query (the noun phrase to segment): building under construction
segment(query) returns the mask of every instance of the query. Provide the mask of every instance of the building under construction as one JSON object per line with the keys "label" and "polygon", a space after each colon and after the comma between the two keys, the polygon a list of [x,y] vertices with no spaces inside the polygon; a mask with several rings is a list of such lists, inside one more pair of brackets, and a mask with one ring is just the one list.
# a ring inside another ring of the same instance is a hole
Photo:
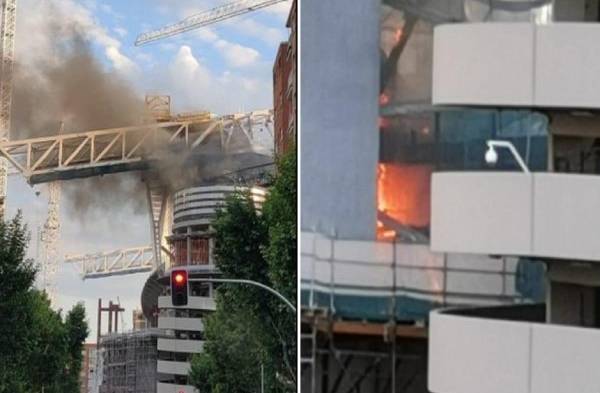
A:
{"label": "building under construction", "polygon": [[99,392],[104,393],[156,393],[157,340],[163,333],[158,329],[146,329],[132,332],[108,334],[100,338],[100,342],[103,371],[103,380]]}

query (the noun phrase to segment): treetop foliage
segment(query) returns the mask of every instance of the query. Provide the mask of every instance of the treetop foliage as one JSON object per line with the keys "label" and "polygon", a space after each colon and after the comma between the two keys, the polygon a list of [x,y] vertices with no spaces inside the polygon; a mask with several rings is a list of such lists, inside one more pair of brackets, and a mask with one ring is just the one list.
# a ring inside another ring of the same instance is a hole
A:
{"label": "treetop foliage", "polygon": [[[193,358],[190,379],[200,391],[216,393],[255,392],[260,390],[261,376],[261,364],[264,371],[265,391],[274,393],[296,391],[296,315],[282,301],[266,291],[252,286],[223,284],[218,288],[216,300],[218,309],[206,320],[204,352]],[[296,249],[297,192],[296,159],[295,151],[280,158],[278,162],[278,170],[260,214],[247,192],[229,197],[224,209],[218,212],[215,224],[215,257],[218,268],[224,277],[255,280],[273,288],[281,293],[292,302],[296,303]]]}
{"label": "treetop foliage", "polygon": [[27,393],[44,391],[46,393],[79,393],[79,373],[81,369],[83,344],[89,332],[83,304],[78,304],[69,311],[64,321],[60,311],[52,310],[47,294],[33,288],[36,272],[34,261],[25,259],[30,236],[19,212],[14,219],[6,222],[0,221],[0,393]]}

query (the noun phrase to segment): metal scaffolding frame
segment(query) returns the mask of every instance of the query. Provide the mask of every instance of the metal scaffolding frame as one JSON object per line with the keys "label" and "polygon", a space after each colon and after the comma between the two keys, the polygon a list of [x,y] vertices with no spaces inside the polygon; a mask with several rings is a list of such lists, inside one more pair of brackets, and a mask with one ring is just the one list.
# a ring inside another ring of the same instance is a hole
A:
{"label": "metal scaffolding frame", "polygon": [[302,312],[301,351],[301,359],[302,393],[343,393],[360,392],[365,388],[375,393],[416,392],[425,393],[427,342],[426,326],[406,325],[397,326],[392,320],[386,323],[359,321],[342,321],[323,310],[304,308]]}
{"label": "metal scaffolding frame", "polygon": [[100,393],[152,393],[156,392],[157,348],[156,341],[163,333],[158,329],[147,329],[138,331],[105,335],[101,338],[99,347],[103,361],[103,379],[100,389]]}
{"label": "metal scaffolding frame", "polygon": [[[301,372],[303,393],[347,393],[363,391],[367,388],[374,393],[403,392],[426,393],[427,333],[427,321],[415,318],[402,319],[397,313],[397,297],[401,294],[419,291],[421,295],[428,295],[442,307],[467,299],[489,302],[519,302],[522,296],[506,292],[508,283],[518,274],[509,268],[506,260],[500,259],[496,270],[459,267],[449,264],[447,255],[443,255],[438,266],[417,266],[400,260],[397,245],[402,244],[396,239],[385,243],[391,243],[389,260],[376,262],[345,259],[337,261],[334,257],[334,242],[338,240],[334,233],[330,236],[323,236],[330,244],[317,243],[317,235],[313,237],[312,246],[301,253],[310,260],[307,265],[313,273],[305,279],[307,300],[301,310]],[[389,269],[390,275],[386,313],[380,320],[371,320],[364,316],[345,317],[336,299],[345,296],[335,279],[343,266],[367,266],[371,269]],[[477,293],[473,291],[458,293],[448,282],[448,274],[477,274],[483,276],[500,276],[502,288],[498,294]],[[434,272],[441,275],[440,287],[436,289],[414,288],[398,281],[402,273],[412,271]],[[321,283],[315,273],[320,272],[325,278]],[[319,299],[318,292],[327,294]]]}
{"label": "metal scaffolding frame", "polygon": [[[417,378],[426,376],[426,354],[427,328],[418,321],[412,321],[399,325],[395,315],[397,286],[395,273],[390,297],[390,310],[388,322],[370,321],[345,321],[336,316],[335,303],[334,264],[331,260],[331,285],[330,304],[326,307],[316,305],[314,298],[314,269],[309,296],[309,304],[301,308],[301,351],[300,358],[303,393],[344,393],[361,392],[361,387],[366,380],[373,380],[373,393],[422,392],[417,386],[415,390],[409,390]],[[394,245],[394,256],[391,271],[396,272],[396,249]],[[409,377],[398,377],[399,372],[409,370]],[[403,340],[405,345],[398,347],[398,340]],[[329,366],[335,366],[337,370],[331,370]],[[380,387],[379,380],[385,381]],[[316,243],[312,244],[315,252]],[[330,376],[336,377],[331,381]]]}

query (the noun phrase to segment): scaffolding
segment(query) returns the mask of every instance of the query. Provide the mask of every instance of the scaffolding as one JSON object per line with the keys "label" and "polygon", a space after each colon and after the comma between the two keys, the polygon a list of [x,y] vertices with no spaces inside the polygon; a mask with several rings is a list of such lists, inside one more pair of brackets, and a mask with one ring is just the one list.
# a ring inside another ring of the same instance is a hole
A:
{"label": "scaffolding", "polygon": [[103,361],[103,380],[99,392],[104,393],[155,393],[157,382],[157,340],[163,333],[158,329],[146,329],[138,331],[108,334],[100,339],[100,350]]}
{"label": "scaffolding", "polygon": [[325,236],[314,231],[303,234],[302,251],[301,365],[302,393],[348,393],[366,391],[376,393],[427,393],[427,353],[428,349],[427,316],[430,310],[442,307],[476,304],[488,304],[493,305],[519,303],[523,301],[522,295],[516,292],[515,283],[518,279],[517,259],[431,253],[426,245],[402,243],[398,241],[357,241],[337,239],[335,235]]}

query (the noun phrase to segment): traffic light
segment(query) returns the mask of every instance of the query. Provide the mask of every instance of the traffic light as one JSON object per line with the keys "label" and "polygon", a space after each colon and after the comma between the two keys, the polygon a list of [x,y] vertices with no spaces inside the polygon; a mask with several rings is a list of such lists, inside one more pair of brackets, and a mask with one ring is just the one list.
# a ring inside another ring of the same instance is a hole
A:
{"label": "traffic light", "polygon": [[188,301],[188,274],[186,270],[173,270],[171,273],[171,288],[172,304],[175,306],[183,306],[187,305]]}

